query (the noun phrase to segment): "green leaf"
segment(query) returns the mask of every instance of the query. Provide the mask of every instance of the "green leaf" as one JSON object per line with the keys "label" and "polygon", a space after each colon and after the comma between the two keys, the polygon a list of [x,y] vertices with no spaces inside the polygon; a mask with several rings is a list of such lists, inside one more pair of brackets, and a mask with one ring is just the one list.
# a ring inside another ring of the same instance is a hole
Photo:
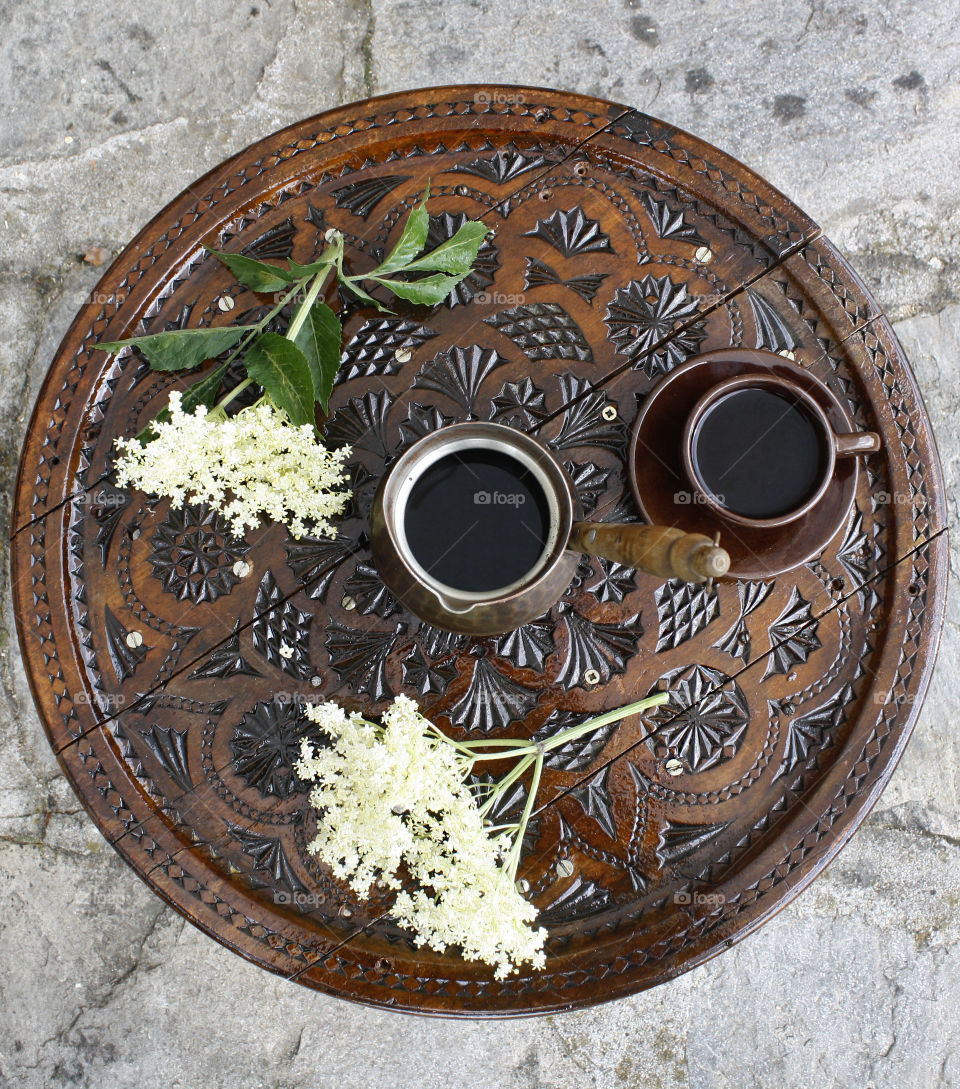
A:
{"label": "green leaf", "polygon": [[276,333],[268,332],[259,337],[246,353],[245,363],[248,376],[261,385],[272,402],[285,412],[295,425],[314,424],[314,386],[309,364],[302,351],[291,341]]}
{"label": "green leaf", "polygon": [[269,264],[238,254],[226,253],[208,249],[209,253],[223,263],[233,274],[237,280],[257,293],[275,293],[281,291],[301,278],[293,271]]}
{"label": "green leaf", "polygon": [[446,275],[439,273],[413,281],[377,280],[399,297],[414,303],[425,305],[434,305],[443,301],[460,281],[464,279],[464,275]]}
{"label": "green leaf", "polygon": [[391,310],[365,291],[365,290],[359,287],[357,281],[364,277],[350,278],[344,277],[341,281],[344,287],[351,291],[364,301],[374,306],[377,310],[387,313],[394,313]]}
{"label": "green leaf", "polygon": [[311,263],[305,265],[301,265],[291,259],[289,262],[290,270],[294,275],[296,279],[307,279],[318,273],[328,269],[336,260],[335,254],[331,254],[329,258],[323,258]]}
{"label": "green leaf", "polygon": [[326,412],[336,376],[340,365],[342,329],[336,314],[324,303],[318,300],[312,306],[294,341],[305,357],[310,368],[315,398]]}
{"label": "green leaf", "polygon": [[466,275],[470,270],[474,262],[488,232],[486,225],[480,221],[468,221],[462,225],[455,235],[426,254],[406,265],[405,271],[438,271],[454,275]]}
{"label": "green leaf", "polygon": [[156,371],[172,371],[192,369],[230,348],[255,326],[243,325],[234,325],[225,327],[182,330],[172,330],[161,333],[115,342],[102,342],[96,347],[107,352],[113,352],[127,346],[136,347],[148,360],[152,369]]}
{"label": "green leaf", "polygon": [[422,251],[426,243],[429,227],[429,216],[426,205],[429,194],[429,184],[428,182],[422,202],[410,212],[399,240],[394,248],[381,265],[366,278],[379,276],[398,271],[403,268]]}
{"label": "green leaf", "polygon": [[188,388],[183,394],[181,400],[181,409],[186,414],[192,414],[198,406],[203,405],[209,410],[215,405],[223,378],[230,364],[226,361],[212,370],[202,379]]}

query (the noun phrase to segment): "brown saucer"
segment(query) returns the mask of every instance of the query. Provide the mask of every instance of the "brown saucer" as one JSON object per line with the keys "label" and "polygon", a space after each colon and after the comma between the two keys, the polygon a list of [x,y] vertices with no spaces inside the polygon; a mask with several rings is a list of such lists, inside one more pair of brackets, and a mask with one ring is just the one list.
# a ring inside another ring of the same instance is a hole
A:
{"label": "brown saucer", "polygon": [[810,512],[786,526],[760,529],[748,528],[728,520],[697,501],[696,493],[685,471],[682,456],[682,437],[686,420],[701,396],[717,383],[740,374],[770,374],[793,380],[815,399],[837,431],[853,430],[847,415],[829,390],[800,366],[766,352],[724,349],[694,357],[670,373],[648,396],[634,425],[629,449],[630,483],[639,510],[650,523],[711,535],[719,531],[722,545],[731,555],[730,577],[760,579],[777,576],[819,555],[848,518],[856,491],[859,458],[839,459],[825,494]]}

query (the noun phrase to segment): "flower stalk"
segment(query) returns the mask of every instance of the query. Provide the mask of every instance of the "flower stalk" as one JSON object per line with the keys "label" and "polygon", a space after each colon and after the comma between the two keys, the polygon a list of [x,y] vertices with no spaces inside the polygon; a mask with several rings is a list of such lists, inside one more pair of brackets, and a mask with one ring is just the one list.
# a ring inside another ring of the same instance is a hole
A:
{"label": "flower stalk", "polygon": [[[482,817],[486,818],[498,801],[515,782],[523,778],[532,765],[533,772],[524,810],[515,828],[516,832],[506,868],[511,869],[511,875],[515,880],[520,848],[532,812],[546,754],[607,725],[668,702],[670,696],[665,691],[593,718],[561,731],[546,740],[519,742],[513,739],[496,739],[471,742],[459,742],[449,738],[431,724],[438,735],[462,754],[465,764],[465,774],[470,775],[475,764],[495,760],[518,759],[516,766],[495,784],[490,784],[479,810]],[[494,752],[484,751],[493,746]]]}
{"label": "flower stalk", "polygon": [[[409,698],[399,695],[377,724],[332,702],[308,706],[304,715],[329,738],[323,745],[305,737],[296,772],[312,785],[310,800],[318,815],[316,838],[307,846],[362,897],[375,885],[397,892],[391,912],[400,924],[412,930],[415,942],[442,951],[451,945],[458,946],[464,957],[493,964],[500,979],[526,961],[540,968],[545,962],[543,928],[534,928],[537,910],[522,894],[516,880],[526,831],[533,814],[548,752],[609,724],[668,701],[668,693],[660,693],[568,728],[542,741],[511,739],[464,741],[448,738]],[[492,816],[497,801],[531,771],[523,808],[516,822]],[[476,766],[499,759],[516,759],[516,765],[494,784],[469,782]]]}

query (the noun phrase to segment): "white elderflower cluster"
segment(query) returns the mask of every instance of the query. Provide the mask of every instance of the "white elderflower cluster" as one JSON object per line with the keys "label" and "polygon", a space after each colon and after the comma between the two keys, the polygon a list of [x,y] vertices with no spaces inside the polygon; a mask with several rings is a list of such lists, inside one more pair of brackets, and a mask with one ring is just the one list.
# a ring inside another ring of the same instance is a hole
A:
{"label": "white elderflower cluster", "polygon": [[363,897],[375,882],[401,891],[398,873],[403,864],[414,885],[399,892],[392,911],[400,923],[414,931],[416,942],[441,952],[449,945],[461,946],[464,956],[495,965],[497,978],[504,978],[523,961],[543,967],[545,930],[531,927],[537,911],[516,889],[514,872],[505,860],[511,846],[510,834],[488,830],[466,780],[474,759],[464,756],[419,712],[417,703],[401,694],[383,716],[379,726],[330,702],[306,708],[305,715],[333,740],[329,747],[316,747],[304,739],[297,774],[314,784],[310,799],[318,814],[318,834],[308,848]]}
{"label": "white elderflower cluster", "polygon": [[284,413],[265,400],[228,419],[210,415],[202,405],[192,415],[182,412],[180,392],[170,394],[170,422],[154,421],[157,437],[144,446],[136,439],[118,439],[117,481],[122,486],[131,485],[143,491],[169,497],[174,508],[187,502],[207,502],[221,509],[236,536],[258,525],[262,516],[286,524],[295,538],[307,533],[335,535],[331,519],[342,513],[349,499],[344,464],[350,448],[330,451],[317,441],[312,426],[293,426]]}

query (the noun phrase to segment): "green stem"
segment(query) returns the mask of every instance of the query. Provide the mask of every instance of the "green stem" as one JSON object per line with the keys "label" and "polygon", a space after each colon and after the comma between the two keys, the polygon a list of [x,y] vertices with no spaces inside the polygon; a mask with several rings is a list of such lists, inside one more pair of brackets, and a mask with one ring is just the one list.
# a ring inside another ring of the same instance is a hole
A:
{"label": "green stem", "polygon": [[425,720],[429,728],[440,740],[449,745],[458,751],[472,757],[475,762],[476,758],[474,751],[468,743],[459,742],[443,733],[432,721]]}
{"label": "green stem", "polygon": [[[485,762],[492,760],[510,759],[531,754],[537,752],[537,746],[533,743],[519,743],[514,739],[497,739],[473,742],[460,742],[449,737],[432,722],[428,722],[428,726],[436,735],[441,740],[463,754],[470,757],[472,763]],[[513,746],[507,752],[485,753],[481,751],[483,747],[493,745]]]}
{"label": "green stem", "polygon": [[642,711],[668,702],[670,693],[662,692],[631,704],[605,713],[586,722],[562,731],[541,743],[544,750],[551,750],[611,723],[629,717]]}
{"label": "green stem", "polygon": [[[437,730],[438,734],[460,751],[474,756],[477,762],[484,762],[528,756],[539,751],[550,751],[612,722],[620,720],[647,709],[667,703],[669,697],[668,693],[659,693],[645,699],[609,712],[563,731],[541,742],[518,743],[515,739],[491,739],[473,742],[456,742]],[[488,746],[513,746],[501,752],[489,753],[481,751]]]}
{"label": "green stem", "polygon": [[[436,736],[470,759],[469,765],[465,760],[465,773],[469,773],[474,764],[495,760],[520,758],[516,766],[497,782],[489,785],[489,790],[478,810],[481,819],[485,819],[497,800],[533,765],[533,772],[522,814],[516,826],[506,824],[489,826],[488,831],[493,832],[515,828],[514,840],[504,865],[504,872],[515,882],[525,832],[533,811],[547,752],[607,725],[668,702],[670,693],[662,692],[610,711],[563,731],[544,741],[517,742],[510,739],[492,739],[474,742],[459,742],[447,736],[433,723],[426,719],[430,729]],[[493,747],[500,747],[505,751],[493,752],[481,751]]]}
{"label": "green stem", "polygon": [[535,757],[527,756],[518,763],[515,768],[500,780],[479,810],[481,817],[485,817],[497,799],[518,779],[525,773],[527,769],[534,761]]}
{"label": "green stem", "polygon": [[475,763],[486,762],[497,760],[512,759],[525,756],[535,755],[538,750],[537,745],[532,744],[507,751],[487,754],[481,753],[474,753]]}
{"label": "green stem", "polygon": [[[307,280],[299,280],[283,297],[241,340],[239,344],[221,365],[228,367],[262,331],[265,326],[285,307],[291,298],[301,291]],[[245,378],[219,401],[210,412],[210,418],[216,414],[223,417],[225,407],[238,395],[252,384],[253,380],[249,378]]]}
{"label": "green stem", "polygon": [[315,276],[308,293],[304,300],[298,307],[285,335],[287,339],[294,341],[303,325],[310,310],[333,270],[332,264]]}
{"label": "green stem", "polygon": [[515,881],[523,839],[533,808],[536,795],[539,787],[544,761],[544,756],[541,751],[535,759],[534,768],[523,812],[519,821],[514,841],[504,867],[511,880]]}
{"label": "green stem", "polygon": [[472,751],[478,751],[483,748],[490,746],[514,746],[523,745],[526,743],[517,740],[516,738],[504,738],[500,739],[488,739],[464,742],[462,744],[469,747]]}
{"label": "green stem", "polygon": [[244,349],[261,333],[263,329],[273,318],[277,316],[293,297],[301,291],[308,280],[304,279],[296,282],[291,289],[241,340],[237,347],[224,362],[228,365],[241,354]]}
{"label": "green stem", "polygon": [[244,379],[224,396],[214,407],[210,415],[217,413],[222,413],[226,406],[236,397],[253,383],[253,379],[248,377]]}

